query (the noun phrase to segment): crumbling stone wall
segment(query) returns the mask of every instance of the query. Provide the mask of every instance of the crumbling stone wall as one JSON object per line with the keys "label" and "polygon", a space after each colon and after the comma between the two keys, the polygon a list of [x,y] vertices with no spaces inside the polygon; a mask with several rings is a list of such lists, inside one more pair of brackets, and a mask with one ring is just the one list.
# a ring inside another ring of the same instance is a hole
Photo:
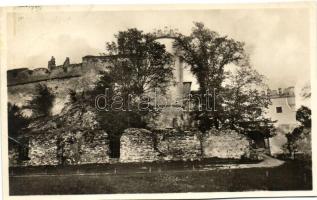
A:
{"label": "crumbling stone wall", "polygon": [[203,137],[202,142],[204,157],[232,158],[236,159],[240,159],[242,157],[249,157],[250,151],[250,145],[249,140],[247,137],[232,130],[224,130],[220,131],[213,129],[212,129]]}
{"label": "crumbling stone wall", "polygon": [[161,130],[157,130],[153,132],[143,129],[130,128],[125,130],[120,140],[120,162],[151,162],[159,160],[194,160],[200,158],[201,153],[200,142],[196,134],[196,133],[188,131],[184,132],[179,132],[174,130],[166,129]]}
{"label": "crumbling stone wall", "polygon": [[154,137],[153,133],[144,129],[130,128],[125,130],[121,137],[120,142],[120,162],[151,162],[159,159],[159,152],[156,151],[154,145]]}
{"label": "crumbling stone wall", "polygon": [[226,158],[239,159],[243,157],[249,158],[250,154],[250,146],[249,139],[243,135],[231,130],[226,130],[222,131],[214,130],[209,131],[206,135],[202,136],[201,132],[195,131],[179,131],[168,129],[156,130],[152,132],[144,129],[138,129],[134,128],[125,130],[121,138],[121,151],[120,162],[151,162],[159,160],[196,160],[202,158],[210,158],[214,157],[228,159]]}
{"label": "crumbling stone wall", "polygon": [[53,114],[59,114],[62,109],[64,108],[65,104],[68,100],[67,98],[70,90],[75,90],[73,91],[80,92],[90,89],[93,85],[93,84],[97,77],[88,76],[83,77],[77,77],[65,79],[58,79],[43,81],[39,83],[34,83],[12,86],[8,87],[8,102],[15,104],[21,107],[25,106],[29,100],[31,100],[36,93],[36,84],[45,84],[53,93],[56,96],[52,110]]}
{"label": "crumbling stone wall", "polygon": [[79,131],[75,132],[63,132],[59,134],[55,132],[39,134],[35,134],[28,136],[29,142],[29,150],[28,154],[29,160],[23,161],[24,162],[19,161],[19,153],[17,148],[11,148],[9,154],[9,166],[29,166],[52,165],[70,165],[94,163],[109,163],[109,146],[108,135],[104,131],[100,130],[96,130],[93,132],[86,132],[84,133]]}
{"label": "crumbling stone wall", "polygon": [[59,164],[59,160],[57,158],[57,148],[56,141],[57,137],[56,135],[51,133],[52,134],[40,134],[32,135],[29,139],[29,156],[30,160],[25,164],[28,165],[35,166],[42,165],[57,165]]}
{"label": "crumbling stone wall", "polygon": [[186,131],[177,131],[173,130],[167,131],[169,130],[165,131],[161,131],[157,136],[158,136],[158,141],[157,148],[162,154],[164,160],[195,160],[200,158],[201,156],[201,148],[199,138],[197,133],[196,132]]}
{"label": "crumbling stone wall", "polygon": [[[109,58],[105,60],[97,56],[93,56],[93,61],[87,63],[85,56],[83,59],[83,63],[77,64],[68,64],[66,59],[66,65],[57,66],[49,70],[46,68],[40,68],[32,70],[25,68],[11,70],[7,71],[8,100],[11,103],[22,107],[26,105],[28,101],[32,99],[36,91],[36,84],[45,84],[53,91],[56,98],[52,113],[56,114],[61,111],[66,101],[69,90],[80,91],[91,89],[96,81],[98,80],[98,75],[100,71],[106,71],[111,63],[109,65]],[[100,63],[97,66],[96,63]]]}
{"label": "crumbling stone wall", "polygon": [[108,163],[109,161],[109,142],[108,135],[107,133],[102,131],[103,130],[97,130],[99,131],[85,133],[81,139],[80,144],[80,156],[79,161],[75,164],[99,163]]}
{"label": "crumbling stone wall", "polygon": [[[156,130],[152,132],[144,129],[130,128],[125,130],[120,139],[120,162],[150,162],[162,160],[168,161],[169,160],[196,160],[202,158],[210,158],[214,157],[227,159],[228,158],[237,159],[250,156],[249,139],[245,136],[231,130],[220,131],[216,130],[211,130],[203,137],[200,132],[194,131],[188,131],[182,132],[170,129]],[[30,160],[22,163],[18,163],[14,160],[19,156],[14,152],[10,153],[10,166],[21,165],[30,165],[34,166],[43,165],[58,165],[60,164],[71,165],[93,163],[109,163],[109,139],[107,134],[101,130],[95,130],[90,132],[78,130],[79,131],[66,131],[38,134],[29,135],[29,156]]]}

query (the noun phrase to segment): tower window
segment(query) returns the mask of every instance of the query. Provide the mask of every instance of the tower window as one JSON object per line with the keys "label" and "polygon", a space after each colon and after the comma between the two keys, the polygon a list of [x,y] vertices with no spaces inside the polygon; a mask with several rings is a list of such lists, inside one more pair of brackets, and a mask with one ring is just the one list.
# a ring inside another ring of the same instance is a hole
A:
{"label": "tower window", "polygon": [[276,112],[278,113],[282,113],[282,107],[276,107]]}

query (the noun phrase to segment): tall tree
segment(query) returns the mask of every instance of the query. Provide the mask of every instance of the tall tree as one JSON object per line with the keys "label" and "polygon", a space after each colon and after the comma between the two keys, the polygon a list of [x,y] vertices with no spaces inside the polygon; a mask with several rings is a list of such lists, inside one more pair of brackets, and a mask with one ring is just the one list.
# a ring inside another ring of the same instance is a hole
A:
{"label": "tall tree", "polygon": [[51,90],[44,84],[40,84],[36,85],[36,93],[32,99],[28,102],[28,106],[32,111],[34,117],[45,116],[50,116],[52,113],[53,104],[55,99],[55,97]]}
{"label": "tall tree", "polygon": [[115,42],[107,43],[107,49],[109,54],[114,56],[110,60],[113,64],[111,70],[111,74],[122,92],[127,91],[131,94],[138,95],[138,96],[151,91],[155,88],[163,92],[165,91],[167,84],[169,84],[173,76],[172,55],[166,51],[165,45],[157,42],[153,40],[152,35],[143,33],[144,32],[134,28],[126,31],[121,31],[114,37],[118,40]]}
{"label": "tall tree", "polygon": [[[195,23],[192,33],[188,36],[180,36],[174,43],[174,47],[178,49],[179,55],[190,67],[191,72],[196,76],[199,86],[199,91],[200,95],[207,94],[207,91],[216,91],[219,95],[222,91],[222,84],[226,76],[224,70],[225,66],[232,63],[239,65],[243,65],[248,64],[246,55],[244,49],[244,43],[230,39],[226,36],[221,36],[216,32],[210,30],[201,23]],[[199,122],[199,129],[204,132],[212,126],[219,128],[219,115],[223,112],[222,107],[223,99],[218,95],[213,107],[215,108],[212,112],[206,109],[207,105],[205,98],[201,99],[202,110],[194,112],[196,118]]]}
{"label": "tall tree", "polygon": [[223,95],[225,112],[223,114],[223,120],[224,118],[223,124],[228,126],[229,128],[234,129],[240,127],[240,122],[249,122],[264,121],[266,117],[264,116],[265,111],[271,103],[270,98],[265,93],[261,93],[260,90],[265,91],[266,86],[263,81],[263,76],[249,66],[242,66],[244,67],[239,67],[229,73],[228,77],[224,86],[224,92],[219,95]]}
{"label": "tall tree", "polygon": [[223,92],[222,94],[224,102],[223,106],[225,111],[221,115],[221,121],[223,126],[249,135],[252,138],[257,137],[266,138],[274,136],[275,130],[272,120],[265,115],[266,110],[271,103],[270,97],[263,92],[259,91],[264,91],[268,88],[264,82],[264,76],[261,75],[249,65],[238,67],[228,72],[228,77],[225,82]]}
{"label": "tall tree", "polygon": [[[98,112],[100,122],[110,135],[120,135],[124,129],[131,127],[146,127],[146,118],[151,114],[155,115],[150,106],[145,110],[140,109],[140,104],[142,108],[143,95],[149,95],[155,90],[165,94],[168,85],[173,78],[172,55],[166,51],[165,45],[158,43],[148,34],[136,29],[129,29],[125,31],[121,31],[115,36],[116,42],[107,43],[107,49],[109,56],[110,65],[108,71],[101,74],[101,76],[94,89],[94,95],[103,94],[107,88],[107,105],[115,105],[107,111],[102,112]],[[113,99],[114,96],[118,96],[118,99]],[[113,110],[113,107],[122,108]]]}

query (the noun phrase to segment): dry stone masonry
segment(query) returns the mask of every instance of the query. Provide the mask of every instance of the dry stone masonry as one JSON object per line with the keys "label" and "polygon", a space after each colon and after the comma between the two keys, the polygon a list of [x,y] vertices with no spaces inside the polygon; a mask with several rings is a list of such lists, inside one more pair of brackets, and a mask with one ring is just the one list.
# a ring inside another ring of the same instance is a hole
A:
{"label": "dry stone masonry", "polygon": [[121,137],[120,142],[120,161],[123,162],[150,162],[155,161],[159,159],[158,154],[159,156],[159,152],[156,151],[154,147],[154,137],[153,133],[147,130],[143,129],[129,128],[131,129],[126,129]]}
{"label": "dry stone masonry", "polygon": [[[249,139],[245,136],[231,130],[222,131],[216,130],[212,130],[203,136],[199,131],[179,131],[168,129],[150,131],[145,129],[131,128],[125,130],[120,139],[120,157],[119,161],[123,163],[135,162],[178,161],[197,160],[205,158],[241,159],[250,157],[250,151]],[[58,128],[53,131],[49,131],[41,134],[32,134],[28,136],[29,140],[29,150],[28,155],[30,159],[19,163],[15,161],[18,157],[17,153],[12,153],[10,159],[10,166],[25,165],[39,166],[40,165],[72,165],[94,163],[110,163],[109,135],[102,130],[96,129],[92,131],[74,130],[68,132]]]}
{"label": "dry stone masonry", "polygon": [[151,162],[161,160],[184,160],[182,161],[191,160],[197,160],[203,158],[212,158],[214,157],[228,159],[226,158],[239,159],[250,156],[250,148],[249,141],[247,137],[231,130],[223,131],[212,130],[204,136],[199,132],[191,131],[161,130],[156,130],[152,132],[144,129],[133,129],[126,129],[121,138],[121,149],[120,162]]}
{"label": "dry stone masonry", "polygon": [[239,159],[242,157],[249,157],[250,151],[250,146],[249,141],[247,137],[234,131],[230,130],[219,131],[214,129],[209,131],[207,135],[203,138],[202,144],[203,148],[204,156],[207,157],[230,158]]}
{"label": "dry stone masonry", "polygon": [[168,130],[166,131],[160,131],[157,136],[158,136],[158,140],[157,149],[161,152],[164,157],[162,158],[165,160],[195,160],[200,158],[201,156],[201,148],[199,138],[197,133],[196,132],[186,131],[182,131]]}

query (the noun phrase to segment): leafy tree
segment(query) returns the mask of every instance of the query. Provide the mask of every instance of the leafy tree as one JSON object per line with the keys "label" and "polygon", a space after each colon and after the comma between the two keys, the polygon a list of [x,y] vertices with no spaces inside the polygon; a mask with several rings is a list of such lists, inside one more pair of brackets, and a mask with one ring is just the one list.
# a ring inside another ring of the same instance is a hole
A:
{"label": "leafy tree", "polygon": [[302,106],[297,110],[296,115],[296,120],[300,122],[305,128],[311,128],[311,109],[309,109],[309,108],[305,106]]}
{"label": "leafy tree", "polygon": [[38,84],[36,87],[36,93],[33,98],[33,99],[28,102],[28,106],[27,107],[31,108],[34,116],[38,117],[41,116],[49,116],[53,113],[51,112],[55,98],[54,94],[52,93],[48,87],[44,84]]}
{"label": "leafy tree", "polygon": [[[174,45],[178,50],[179,56],[190,66],[190,70],[197,79],[199,86],[199,94],[202,95],[207,94],[207,91],[216,91],[216,100],[213,105],[214,109],[211,111],[206,109],[209,104],[205,98],[201,98],[202,110],[195,109],[197,110],[193,112],[195,120],[198,120],[199,124],[198,128],[203,132],[210,129],[212,125],[216,128],[220,128],[221,121],[224,121],[221,114],[225,113],[222,106],[225,102],[224,97],[226,96],[218,95],[224,92],[228,92],[228,88],[223,88],[223,84],[226,78],[225,67],[230,64],[234,64],[241,67],[249,67],[248,57],[244,50],[244,44],[229,38],[226,36],[221,36],[216,32],[210,30],[201,23],[195,23],[195,25],[190,36],[184,36],[180,35],[178,39],[175,40]],[[239,93],[239,88],[235,87],[228,93]],[[236,115],[240,112],[235,112],[231,117],[231,122],[235,121]],[[248,112],[256,112],[254,105],[253,108]],[[260,101],[259,96],[254,96],[255,100]],[[235,81],[242,81],[241,77],[240,79]],[[245,98],[240,95],[240,98]],[[241,71],[241,73],[247,73],[245,72]]]}
{"label": "leafy tree", "polygon": [[[133,126],[138,126],[137,124],[133,124],[133,122],[140,122],[140,120],[137,116],[133,118],[131,115],[132,112],[125,111],[123,106],[121,111],[120,109],[116,110],[110,109],[114,102],[112,97],[116,95],[116,94],[120,94],[120,91],[116,91],[115,86],[115,81],[111,75],[107,72],[103,72],[93,91],[91,92],[93,97],[98,97],[98,95],[103,94],[107,91],[105,101],[100,101],[99,103],[101,107],[107,107],[107,110],[103,111],[99,111],[97,116],[99,123],[107,132],[110,136],[119,135],[128,127]],[[122,104],[126,102],[123,101]],[[95,103],[94,101],[90,103]]]}
{"label": "leafy tree", "polygon": [[129,92],[129,94],[140,96],[145,93],[150,92],[155,88],[161,92],[165,92],[166,87],[170,82],[173,77],[172,59],[172,55],[166,51],[165,47],[166,46],[155,41],[150,34],[145,34],[141,31],[134,28],[126,31],[121,31],[115,36],[117,40],[116,42],[107,43],[108,54],[113,55],[110,60],[113,64],[110,70],[112,76],[122,93]]}
{"label": "leafy tree", "polygon": [[17,138],[21,133],[23,129],[27,127],[29,123],[29,119],[23,115],[22,111],[21,110],[18,106],[14,104],[8,103],[8,133],[9,137],[13,138]]}
{"label": "leafy tree", "polygon": [[266,95],[258,91],[263,90],[267,87],[266,86],[263,81],[264,77],[251,67],[248,65],[236,68],[233,72],[229,72],[228,78],[224,87],[222,95],[224,104],[223,105],[225,111],[221,115],[222,123],[224,127],[244,132],[254,132],[255,129],[258,132],[262,132],[263,136],[268,137],[273,136],[275,130],[273,126],[273,121],[272,121],[264,115],[265,111],[271,103],[270,98]]}
{"label": "leafy tree", "polygon": [[[110,64],[106,72],[102,72],[93,90],[89,92],[92,100],[107,91],[106,98],[106,104],[100,106],[121,104],[117,105],[122,109],[114,109],[110,107],[107,111],[101,111],[97,112],[98,121],[102,128],[109,134],[110,138],[118,139],[126,128],[133,127],[137,127],[142,128],[146,127],[146,118],[151,115],[155,115],[155,112],[151,112],[151,106],[146,110],[140,110],[138,105],[142,105],[143,95],[150,95],[155,90],[165,94],[167,87],[173,78],[172,55],[166,51],[165,46],[157,42],[148,34],[136,29],[129,29],[125,31],[121,31],[115,36],[116,42],[107,43],[107,50],[109,55],[109,60]],[[116,96],[120,97],[120,103],[114,97]],[[90,101],[91,105],[96,102]]]}
{"label": "leafy tree", "polygon": [[[287,139],[287,143],[285,147],[288,151],[290,156],[291,156],[300,149],[304,149],[306,156],[310,157],[311,155],[311,142],[310,144],[311,136],[311,111],[308,107],[304,106],[302,106],[297,110],[296,115],[296,120],[300,122],[302,124],[301,125],[297,127],[290,133],[286,134]],[[304,139],[302,138],[306,138],[306,140]],[[308,141],[308,143],[306,142],[304,141]]]}

